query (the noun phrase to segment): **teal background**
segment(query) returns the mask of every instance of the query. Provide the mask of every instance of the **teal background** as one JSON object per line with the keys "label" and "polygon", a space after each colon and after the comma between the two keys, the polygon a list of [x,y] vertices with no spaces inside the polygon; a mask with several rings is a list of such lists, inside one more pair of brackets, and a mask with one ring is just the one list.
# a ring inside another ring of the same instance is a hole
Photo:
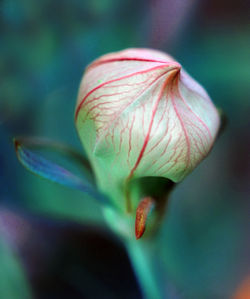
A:
{"label": "teal background", "polygon": [[44,136],[67,143],[83,152],[74,125],[74,111],[78,86],[84,69],[92,60],[105,53],[131,47],[148,47],[160,49],[172,55],[184,66],[187,71],[205,87],[216,105],[224,110],[228,118],[228,125],[209,156],[184,182],[178,185],[171,198],[163,225],[159,235],[158,253],[166,274],[163,279],[169,298],[205,298],[210,299],[231,298],[243,280],[249,275],[250,229],[249,221],[250,201],[250,88],[250,26],[248,13],[250,6],[248,1],[214,0],[195,1],[191,0],[126,1],[108,0],[61,1],[1,0],[0,5],[0,230],[0,298],[23,299],[34,298],[140,298],[141,293],[123,247],[105,225],[99,206],[90,198],[77,191],[73,191],[37,178],[25,171],[16,159],[12,138],[19,135]]}

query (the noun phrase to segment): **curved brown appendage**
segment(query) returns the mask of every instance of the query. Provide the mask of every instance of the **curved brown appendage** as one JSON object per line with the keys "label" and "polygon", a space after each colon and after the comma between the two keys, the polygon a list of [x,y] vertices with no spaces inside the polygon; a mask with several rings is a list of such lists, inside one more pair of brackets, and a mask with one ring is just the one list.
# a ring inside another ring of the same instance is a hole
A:
{"label": "curved brown appendage", "polygon": [[155,201],[153,198],[149,197],[146,197],[142,199],[139,204],[136,211],[135,230],[135,234],[137,241],[140,237],[141,238],[145,231],[146,226],[146,222],[149,214],[152,209],[155,205]]}

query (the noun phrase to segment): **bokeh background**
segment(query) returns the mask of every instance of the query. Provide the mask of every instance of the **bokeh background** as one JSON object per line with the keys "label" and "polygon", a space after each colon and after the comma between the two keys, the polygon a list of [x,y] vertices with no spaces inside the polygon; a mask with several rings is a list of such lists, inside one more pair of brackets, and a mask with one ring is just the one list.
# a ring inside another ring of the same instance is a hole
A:
{"label": "bokeh background", "polygon": [[211,154],[173,193],[159,237],[159,255],[166,272],[165,282],[169,299],[225,299],[234,297],[250,274],[250,121],[250,45],[249,0],[215,0],[136,0],[76,0],[68,1],[0,0],[0,240],[0,299],[54,298],[142,298],[141,292],[123,246],[105,225],[100,208],[94,201],[82,194],[34,177],[23,169],[16,158],[12,142],[13,135],[44,136],[67,143],[82,151],[75,129],[73,118],[78,87],[84,68],[95,58],[105,53],[129,47],[150,47],[160,49],[171,54],[206,88],[216,105],[224,110],[228,118],[227,128],[216,144]]}

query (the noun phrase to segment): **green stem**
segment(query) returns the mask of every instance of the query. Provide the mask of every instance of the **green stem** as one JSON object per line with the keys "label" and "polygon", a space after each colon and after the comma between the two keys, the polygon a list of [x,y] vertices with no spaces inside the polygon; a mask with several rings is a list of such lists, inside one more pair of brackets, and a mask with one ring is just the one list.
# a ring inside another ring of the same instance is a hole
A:
{"label": "green stem", "polygon": [[139,283],[141,287],[142,292],[144,296],[143,297],[147,299],[159,299],[163,298],[162,289],[161,291],[159,276],[160,273],[157,273],[156,265],[154,262],[156,257],[155,257],[153,248],[151,247],[149,243],[141,240],[134,240],[126,243],[126,247],[135,273],[137,277]]}

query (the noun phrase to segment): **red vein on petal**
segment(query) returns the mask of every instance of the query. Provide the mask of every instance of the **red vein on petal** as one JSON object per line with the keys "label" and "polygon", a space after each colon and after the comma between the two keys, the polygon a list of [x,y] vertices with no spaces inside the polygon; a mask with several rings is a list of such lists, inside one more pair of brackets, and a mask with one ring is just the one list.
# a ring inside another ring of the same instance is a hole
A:
{"label": "red vein on petal", "polygon": [[189,137],[187,131],[185,127],[185,125],[180,115],[175,102],[174,94],[173,90],[176,84],[177,91],[178,89],[178,77],[177,77],[173,80],[177,80],[176,81],[171,88],[172,93],[170,97],[175,111],[177,117],[183,130],[186,142],[187,147],[186,160],[187,165],[185,166],[189,166],[190,162],[190,142]]}
{"label": "red vein on petal", "polygon": [[[143,145],[136,162],[134,166],[130,172],[129,177],[128,175],[127,181],[129,181],[133,175],[139,164],[143,156],[148,143],[150,138],[150,134],[151,132],[154,119],[158,106],[164,92],[166,86],[169,82],[169,80],[173,80],[172,76],[170,75],[165,82],[162,88],[158,98],[153,109],[153,110],[149,126],[147,134]],[[174,76],[178,73],[180,69],[179,67],[175,67],[168,71],[173,71]]]}
{"label": "red vein on petal", "polygon": [[173,62],[168,63],[158,66],[142,71],[137,72],[124,76],[120,77],[116,79],[110,80],[99,85],[94,88],[88,92],[79,104],[76,109],[75,116],[75,121],[76,121],[80,110],[83,104],[86,100],[93,92],[102,87],[107,85],[108,84],[121,80],[132,77],[138,74],[142,74],[159,69],[161,69],[165,67],[169,67],[172,66],[174,67],[169,70],[170,71],[176,68],[180,68],[180,64]]}
{"label": "red vein on petal", "polygon": [[120,58],[113,58],[105,59],[105,57],[102,61],[102,59],[97,60],[99,61],[94,62],[90,65],[87,68],[87,70],[93,67],[94,67],[98,66],[102,64],[115,62],[120,61],[136,61],[149,62],[160,63],[165,64],[169,62],[167,61],[158,60],[142,58],[132,57],[122,57]]}
{"label": "red vein on petal", "polygon": [[[121,114],[133,103],[138,100],[143,93],[151,86],[156,82],[162,77],[166,75],[169,72],[177,68],[176,67],[169,69],[162,73],[157,77],[147,86],[136,96],[136,100],[132,101],[125,105],[121,107],[121,108],[109,121],[106,125],[102,127],[103,130],[108,131],[113,125],[115,120],[118,119]],[[99,139],[103,137],[101,136],[100,136],[96,139],[96,143],[98,143]],[[104,112],[97,114],[99,115],[105,115],[102,113]],[[86,104],[87,106],[89,102],[86,102]],[[101,129],[99,128],[96,130],[98,131]],[[109,114],[112,115],[112,114],[113,113]],[[107,133],[106,136],[107,138]],[[125,96],[124,98],[126,98]],[[91,101],[93,101],[92,99]],[[85,118],[86,120],[86,117]]]}
{"label": "red vein on petal", "polygon": [[[203,126],[208,133],[210,139],[212,139],[212,136],[210,131],[208,127],[202,119],[193,111],[184,98],[181,93],[178,87],[177,88],[177,92],[180,98],[189,111],[193,114],[196,118]],[[194,92],[195,94],[195,91]]]}

